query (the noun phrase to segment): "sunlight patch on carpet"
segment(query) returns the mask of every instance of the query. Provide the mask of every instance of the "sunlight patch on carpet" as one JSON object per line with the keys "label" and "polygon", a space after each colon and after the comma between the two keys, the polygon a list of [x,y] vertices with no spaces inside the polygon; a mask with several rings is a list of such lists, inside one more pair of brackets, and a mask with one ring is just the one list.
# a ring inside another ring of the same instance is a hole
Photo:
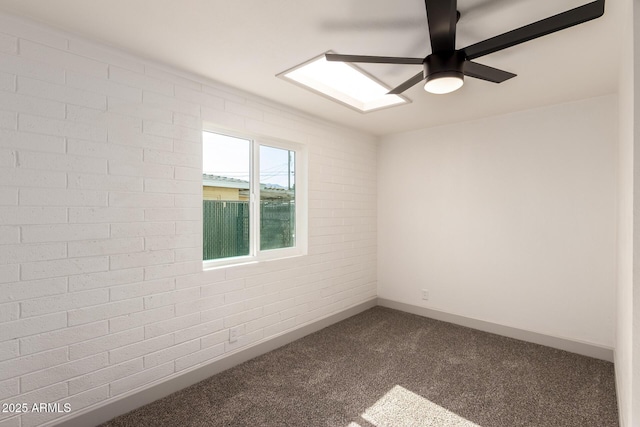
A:
{"label": "sunlight patch on carpet", "polygon": [[[376,427],[397,427],[408,426],[441,427],[445,426],[468,427],[482,427],[427,399],[400,386],[396,385],[373,405],[365,410],[360,417]],[[347,427],[363,427],[353,421]]]}

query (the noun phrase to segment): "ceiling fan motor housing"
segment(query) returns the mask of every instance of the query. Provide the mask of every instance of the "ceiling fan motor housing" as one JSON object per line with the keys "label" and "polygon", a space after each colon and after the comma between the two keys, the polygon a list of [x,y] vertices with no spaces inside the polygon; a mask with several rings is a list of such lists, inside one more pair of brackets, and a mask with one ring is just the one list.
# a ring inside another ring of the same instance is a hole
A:
{"label": "ceiling fan motor housing", "polygon": [[433,53],[427,56],[424,61],[424,71],[423,69],[424,78],[428,81],[438,78],[447,77],[454,77],[462,80],[464,77],[463,70],[463,66],[465,59],[464,55],[459,51],[455,51],[453,52],[439,52]]}

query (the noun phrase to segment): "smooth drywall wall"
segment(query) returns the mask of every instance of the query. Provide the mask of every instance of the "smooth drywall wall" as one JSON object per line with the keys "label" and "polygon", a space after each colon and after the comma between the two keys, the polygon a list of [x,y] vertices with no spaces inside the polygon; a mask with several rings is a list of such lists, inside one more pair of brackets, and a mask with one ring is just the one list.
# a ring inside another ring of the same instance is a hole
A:
{"label": "smooth drywall wall", "polygon": [[[378,160],[378,289],[379,297],[540,333],[613,348],[616,270],[616,212],[617,98],[613,95],[515,113],[486,119],[388,136],[381,141]],[[421,289],[429,290],[429,300],[421,299]]]}
{"label": "smooth drywall wall", "polygon": [[[633,10],[629,15],[633,17],[632,33],[633,71],[633,84],[629,87],[624,87],[620,90],[632,91],[633,97],[632,114],[627,113],[627,117],[632,118],[633,134],[633,141],[630,154],[633,158],[632,164],[633,188],[633,205],[632,280],[625,283],[625,294],[631,296],[631,314],[623,321],[628,322],[630,316],[631,324],[630,342],[627,346],[631,349],[627,355],[630,359],[630,370],[631,386],[628,398],[631,412],[627,426],[635,426],[640,424],[640,124],[640,108],[635,107],[640,104],[640,8],[637,1],[632,1]],[[628,138],[624,144],[629,145]],[[623,340],[630,337],[622,336]]]}
{"label": "smooth drywall wall", "polygon": [[635,115],[634,48],[634,8],[633,1],[627,0],[623,2],[626,10],[624,14],[625,21],[621,23],[623,30],[619,85],[619,135],[618,168],[618,260],[616,320],[615,363],[616,383],[620,422],[623,427],[632,426],[633,328],[633,292],[634,270],[633,266],[634,248],[634,138],[635,129],[634,120]]}
{"label": "smooth drywall wall", "polygon": [[[244,346],[265,340],[376,297],[376,141],[373,137],[328,124],[233,89],[30,23],[7,15],[0,15],[0,401],[16,403],[70,403],[70,414],[0,412],[0,425],[33,426],[114,400],[220,358]],[[201,259],[202,197],[201,130],[204,123],[305,144],[308,149],[309,246],[307,256],[204,271]],[[238,342],[228,343],[229,327],[241,328]]]}

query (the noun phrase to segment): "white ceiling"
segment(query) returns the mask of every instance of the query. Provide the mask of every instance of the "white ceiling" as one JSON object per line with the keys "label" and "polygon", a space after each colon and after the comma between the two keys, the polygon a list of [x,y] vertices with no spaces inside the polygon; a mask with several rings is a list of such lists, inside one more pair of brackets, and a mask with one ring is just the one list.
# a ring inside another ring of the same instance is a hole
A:
{"label": "white ceiling", "polygon": [[[79,0],[0,0],[0,10],[28,17],[81,36],[125,50],[137,55],[186,70],[338,123],[379,135],[467,120],[518,110],[612,93],[617,90],[621,12],[620,2],[607,0],[605,15],[598,19],[476,60],[481,63],[516,73],[517,77],[499,85],[469,78],[461,90],[449,95],[428,95],[419,84],[405,92],[411,104],[365,114],[359,113],[275,77],[279,73],[328,50],[346,54],[423,57],[430,53],[424,0],[122,0],[95,1]],[[458,10],[463,14],[458,24],[457,44],[459,48],[586,3],[588,0],[458,0]],[[368,64],[361,66],[392,88],[421,70],[418,65]]]}

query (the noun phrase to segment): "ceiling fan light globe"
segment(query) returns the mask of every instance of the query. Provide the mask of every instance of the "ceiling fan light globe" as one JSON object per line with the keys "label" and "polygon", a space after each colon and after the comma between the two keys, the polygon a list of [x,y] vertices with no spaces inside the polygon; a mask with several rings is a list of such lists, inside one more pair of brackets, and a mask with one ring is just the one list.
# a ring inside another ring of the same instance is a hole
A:
{"label": "ceiling fan light globe", "polygon": [[453,92],[459,89],[463,86],[464,82],[463,78],[456,76],[441,76],[443,77],[432,78],[427,80],[424,86],[424,90],[430,93],[435,94],[445,94]]}

